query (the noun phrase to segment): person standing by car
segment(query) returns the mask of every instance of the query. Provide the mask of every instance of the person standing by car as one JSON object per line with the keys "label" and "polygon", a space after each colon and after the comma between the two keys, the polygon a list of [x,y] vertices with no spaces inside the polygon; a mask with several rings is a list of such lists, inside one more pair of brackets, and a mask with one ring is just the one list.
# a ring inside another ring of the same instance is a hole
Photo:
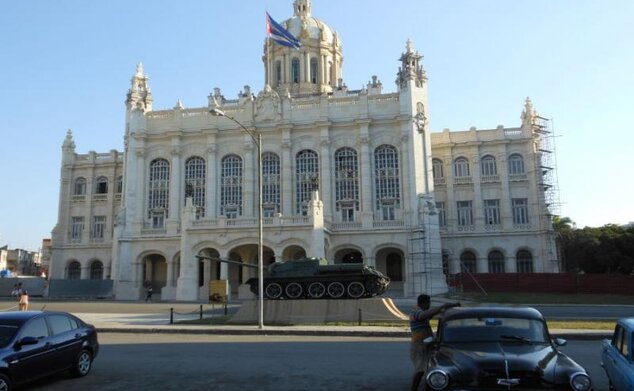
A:
{"label": "person standing by car", "polygon": [[452,303],[446,303],[440,306],[431,308],[431,296],[424,294],[420,294],[417,299],[417,307],[410,315],[411,342],[410,351],[410,357],[414,366],[414,374],[411,386],[411,391],[417,391],[425,371],[427,355],[427,345],[433,341],[433,332],[430,323],[432,318],[446,309],[460,306],[460,302]]}

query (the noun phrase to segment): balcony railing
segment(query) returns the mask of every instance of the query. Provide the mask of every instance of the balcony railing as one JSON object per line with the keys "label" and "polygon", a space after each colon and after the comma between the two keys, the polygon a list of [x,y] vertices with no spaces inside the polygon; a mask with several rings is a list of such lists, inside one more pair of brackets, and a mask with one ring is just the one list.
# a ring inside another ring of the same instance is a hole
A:
{"label": "balcony railing", "polygon": [[481,182],[500,182],[500,176],[498,175],[487,175],[481,177]]}
{"label": "balcony railing", "polygon": [[445,186],[446,184],[446,178],[434,178],[434,185],[437,186]]}
{"label": "balcony railing", "polygon": [[472,184],[472,177],[468,176],[470,177],[455,177],[454,179],[454,183],[459,185],[462,184]]}
{"label": "balcony railing", "polygon": [[527,175],[525,174],[510,174],[509,176],[509,180],[512,181],[526,181],[527,179]]}

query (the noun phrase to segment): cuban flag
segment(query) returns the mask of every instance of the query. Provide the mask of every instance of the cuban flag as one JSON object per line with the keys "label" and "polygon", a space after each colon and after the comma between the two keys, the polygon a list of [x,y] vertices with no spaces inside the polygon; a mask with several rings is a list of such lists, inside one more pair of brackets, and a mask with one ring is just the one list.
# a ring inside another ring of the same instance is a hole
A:
{"label": "cuban flag", "polygon": [[280,45],[292,48],[299,49],[301,45],[300,41],[287,30],[274,20],[267,12],[266,15],[267,32],[270,38],[276,43]]}

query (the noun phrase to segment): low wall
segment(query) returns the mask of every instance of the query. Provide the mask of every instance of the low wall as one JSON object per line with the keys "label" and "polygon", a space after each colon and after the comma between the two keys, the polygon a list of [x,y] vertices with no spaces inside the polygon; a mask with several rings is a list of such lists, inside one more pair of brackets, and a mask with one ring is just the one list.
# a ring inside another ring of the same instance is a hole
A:
{"label": "low wall", "polygon": [[480,292],[479,283],[486,292],[524,292],[547,293],[611,294],[634,295],[634,275],[586,274],[560,273],[509,273],[497,274],[481,273],[470,275],[462,273],[451,276],[450,285],[457,287],[462,286],[463,292]]}
{"label": "low wall", "polygon": [[109,298],[113,297],[113,280],[78,280],[56,279],[49,280],[48,297],[53,298]]}
{"label": "low wall", "polygon": [[22,282],[22,288],[26,290],[31,297],[41,296],[45,295],[47,283],[46,279],[39,277],[27,277],[17,278],[14,277],[10,278],[0,278],[0,297],[9,297],[15,285]]}

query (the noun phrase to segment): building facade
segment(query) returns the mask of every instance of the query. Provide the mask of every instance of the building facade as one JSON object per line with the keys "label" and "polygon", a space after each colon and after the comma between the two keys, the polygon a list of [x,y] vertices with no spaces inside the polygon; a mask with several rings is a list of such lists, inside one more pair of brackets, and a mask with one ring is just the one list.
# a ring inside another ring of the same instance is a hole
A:
{"label": "building facade", "polygon": [[[427,80],[420,57],[409,40],[397,68],[396,92],[383,92],[383,84],[375,77],[361,90],[349,90],[343,82],[343,56],[340,38],[329,26],[312,16],[310,0],[294,0],[294,16],[282,23],[302,42],[299,50],[279,46],[267,39],[264,46],[265,87],[255,95],[247,85],[236,99],[226,99],[217,87],[209,96],[207,107],[186,108],[179,102],[170,110],[154,110],[151,90],[142,65],[137,66],[126,100],[126,123],[123,152],[77,154],[70,130],[63,142],[58,225],[53,230],[50,278],[113,280],[116,299],[139,299],[145,283],[150,283],[162,299],[195,300],[208,298],[210,280],[227,279],[231,297],[241,297],[246,279],[258,275],[255,268],[215,261],[220,258],[254,265],[258,264],[259,223],[262,218],[263,264],[319,256],[333,263],[361,262],[375,267],[392,278],[391,295],[409,297],[424,292],[435,294],[448,291],[446,275],[473,266],[469,253],[476,257],[476,271],[519,271],[512,263],[530,261],[530,271],[557,271],[556,255],[548,247],[552,242],[552,231],[538,175],[533,169],[523,171],[524,179],[515,178],[503,167],[519,155],[526,168],[540,160],[537,135],[532,128],[537,117],[528,101],[521,128],[480,131],[431,133],[428,122]],[[490,200],[498,200],[497,219],[486,225],[483,214]],[[505,269],[490,268],[483,259],[501,252]],[[497,170],[477,175],[487,156],[494,156]],[[466,171],[453,171],[459,159],[468,159]],[[525,220],[513,220],[523,204]],[[471,221],[462,218],[470,201]],[[212,116],[211,110],[221,111],[225,116]],[[260,164],[263,178],[258,186]]]}

